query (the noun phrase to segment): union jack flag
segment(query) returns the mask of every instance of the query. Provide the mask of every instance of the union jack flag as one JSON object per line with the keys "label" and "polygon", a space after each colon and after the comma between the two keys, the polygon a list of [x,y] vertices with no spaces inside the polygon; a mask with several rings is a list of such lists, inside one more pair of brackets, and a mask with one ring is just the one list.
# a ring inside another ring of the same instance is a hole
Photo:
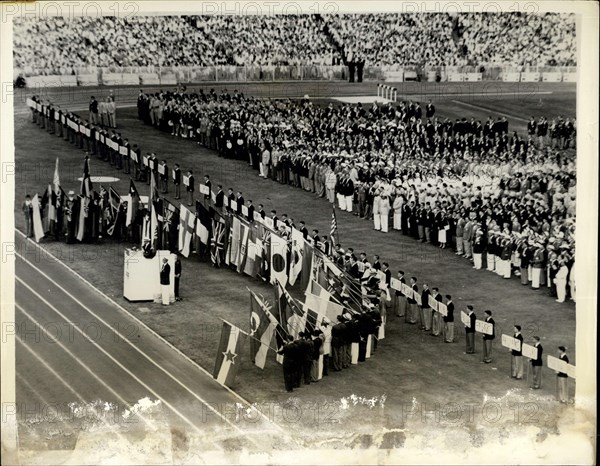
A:
{"label": "union jack flag", "polygon": [[224,245],[225,237],[225,222],[221,219],[213,219],[213,234],[211,248],[211,259],[215,267],[220,267],[223,259],[224,250],[225,244]]}

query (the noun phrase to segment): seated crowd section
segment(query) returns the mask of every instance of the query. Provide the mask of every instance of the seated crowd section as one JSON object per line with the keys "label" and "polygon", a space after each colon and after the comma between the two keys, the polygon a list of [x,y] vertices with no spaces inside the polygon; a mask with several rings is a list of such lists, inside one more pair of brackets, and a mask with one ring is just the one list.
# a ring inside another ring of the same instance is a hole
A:
{"label": "seated crowd section", "polygon": [[217,16],[145,16],[135,17],[17,18],[14,22],[14,68],[26,71],[32,68],[43,70],[48,74],[71,74],[78,67],[261,65],[335,65],[358,59],[364,60],[367,66],[411,65],[446,66],[506,64],[517,66],[576,65],[575,15],[549,13],[541,14],[510,13],[460,14],[435,13],[403,14],[384,14]]}

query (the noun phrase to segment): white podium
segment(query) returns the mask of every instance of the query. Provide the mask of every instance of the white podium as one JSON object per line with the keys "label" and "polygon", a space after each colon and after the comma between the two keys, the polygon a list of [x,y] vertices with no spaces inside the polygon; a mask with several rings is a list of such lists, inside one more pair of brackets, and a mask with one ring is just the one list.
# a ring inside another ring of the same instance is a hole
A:
{"label": "white podium", "polygon": [[167,250],[159,250],[153,258],[144,258],[142,250],[125,249],[124,258],[124,280],[123,297],[129,301],[149,301],[162,302],[161,294],[160,273],[163,258],[167,258],[171,269],[170,280],[170,302],[175,302],[174,287],[174,272],[176,255]]}

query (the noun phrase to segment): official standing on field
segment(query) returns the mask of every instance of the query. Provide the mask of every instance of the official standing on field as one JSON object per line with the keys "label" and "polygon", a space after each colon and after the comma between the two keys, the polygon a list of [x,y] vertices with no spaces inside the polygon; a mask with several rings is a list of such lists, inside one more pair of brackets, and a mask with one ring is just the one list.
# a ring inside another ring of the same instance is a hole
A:
{"label": "official standing on field", "polygon": [[474,340],[476,316],[473,310],[473,306],[468,304],[467,308],[468,312],[467,314],[469,318],[469,326],[465,325],[466,339],[466,354],[471,354],[475,353],[475,344]]}
{"label": "official standing on field", "polygon": [[532,389],[541,389],[541,371],[543,364],[542,356],[543,354],[543,348],[540,342],[540,336],[534,336],[533,338],[535,342],[533,346],[537,348],[537,358],[531,360],[532,372]]}
{"label": "official standing on field", "polygon": [[514,333],[513,337],[519,341],[519,349],[517,350],[515,349],[511,350],[512,362],[511,366],[512,370],[511,377],[516,379],[521,380],[523,376],[523,370],[522,349],[523,337],[521,333],[521,325],[515,325],[514,329]]}
{"label": "official standing on field", "polygon": [[[562,372],[557,372],[557,394],[558,400],[562,403],[567,403],[569,399],[568,396],[568,377],[566,373]],[[569,364],[569,359],[566,353],[566,348],[563,346],[559,346],[559,358]]]}
{"label": "official standing on field", "polygon": [[162,299],[162,305],[169,305],[170,283],[170,266],[167,258],[163,258],[163,263],[160,272],[160,279]]}
{"label": "official standing on field", "polygon": [[492,312],[486,309],[485,314],[486,315],[485,322],[492,325],[492,333],[490,334],[484,333],[483,338],[483,363],[492,363],[492,344],[495,337],[495,322],[492,317]]}
{"label": "official standing on field", "polygon": [[452,301],[451,295],[446,295],[447,302],[446,303],[447,310],[447,314],[444,318],[445,328],[445,343],[452,343],[454,340],[454,305]]}

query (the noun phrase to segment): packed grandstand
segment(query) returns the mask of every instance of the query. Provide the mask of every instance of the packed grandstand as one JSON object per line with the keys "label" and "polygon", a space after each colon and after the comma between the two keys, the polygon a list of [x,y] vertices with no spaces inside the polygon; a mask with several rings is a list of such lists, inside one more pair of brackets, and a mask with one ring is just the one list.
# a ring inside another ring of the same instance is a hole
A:
{"label": "packed grandstand", "polygon": [[490,66],[496,64],[508,64],[516,66],[576,66],[575,16],[563,14],[526,14],[522,13],[454,14],[430,13],[426,14],[376,14],[245,16],[150,16],[123,18],[110,17],[96,18],[91,17],[30,19],[16,19],[14,23],[14,68],[25,72],[33,67],[46,70],[48,74],[71,74],[76,67],[140,66],[295,65],[301,64],[334,65],[362,60],[369,66],[413,65],[418,66]]}

